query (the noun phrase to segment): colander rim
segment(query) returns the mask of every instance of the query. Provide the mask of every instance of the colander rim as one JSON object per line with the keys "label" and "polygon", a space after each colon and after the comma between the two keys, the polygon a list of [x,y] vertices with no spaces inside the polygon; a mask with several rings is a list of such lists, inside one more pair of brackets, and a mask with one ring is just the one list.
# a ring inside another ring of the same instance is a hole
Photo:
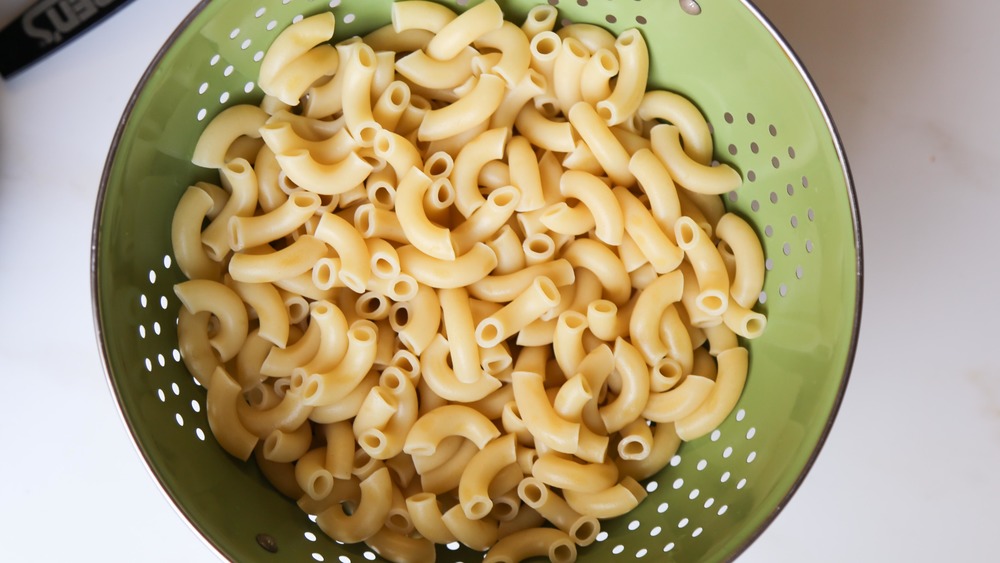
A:
{"label": "colander rim", "polygon": [[[192,532],[221,560],[228,559],[222,547],[216,544],[183,507],[179,499],[169,491],[160,475],[154,468],[150,454],[137,437],[135,428],[123,409],[123,397],[113,374],[104,338],[104,330],[101,314],[101,295],[98,276],[102,219],[110,176],[125,129],[133,113],[138,98],[143,94],[150,79],[166,55],[196,18],[213,2],[226,0],[200,0],[196,6],[182,19],[160,47],[142,74],[128,100],[117,125],[101,175],[92,225],[90,270],[92,311],[96,337],[107,385],[114,398],[119,417],[128,431],[130,441],[142,460],[147,472],[176,513]],[[800,472],[771,512],[724,558],[732,562],[745,552],[772,524],[801,486],[817,459],[830,434],[846,393],[858,346],[862,314],[864,269],[861,217],[853,177],[840,134],[824,99],[804,64],[776,27],[751,0],[739,0],[770,34],[794,66],[809,89],[827,126],[842,169],[851,215],[856,259],[855,270],[856,289],[851,334],[839,385],[826,421],[814,446]]]}

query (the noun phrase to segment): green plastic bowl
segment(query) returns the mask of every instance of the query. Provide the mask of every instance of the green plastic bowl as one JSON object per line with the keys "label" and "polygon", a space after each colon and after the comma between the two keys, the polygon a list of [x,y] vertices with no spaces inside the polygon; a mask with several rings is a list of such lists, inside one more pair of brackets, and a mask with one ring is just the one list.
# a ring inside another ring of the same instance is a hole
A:
{"label": "green plastic bowl", "polygon": [[[685,94],[697,104],[712,125],[718,158],[734,165],[745,177],[744,187],[725,198],[727,206],[749,220],[763,240],[767,272],[760,308],[770,319],[764,336],[751,342],[749,382],[736,409],[713,434],[683,445],[668,467],[646,483],[649,496],[633,513],[605,522],[598,542],[580,550],[580,560],[714,561],[735,558],[769,525],[802,481],[827,436],[844,393],[857,342],[862,294],[862,263],[859,215],[847,163],[830,116],[813,84],[785,41],[749,1],[701,0],[699,15],[694,2],[661,0],[549,0],[567,21],[598,23],[617,33],[638,26],[651,50],[651,85]],[[286,0],[203,1],[181,24],[147,70],[125,110],[108,157],[97,202],[93,233],[92,288],[98,338],[111,388],[136,447],[173,505],[210,547],[229,560],[363,562],[378,557],[363,545],[341,545],[327,538],[299,508],[271,487],[252,463],[242,463],[223,452],[207,429],[204,389],[197,385],[180,360],[175,329],[179,303],[171,287],[184,278],[171,258],[170,229],[172,211],[186,187],[213,174],[190,163],[193,147],[207,121],[229,104],[258,101],[262,95],[255,82],[262,53],[279,32],[297,18],[332,8],[337,18],[337,40],[374,29],[390,21],[390,0]],[[477,561],[483,554],[453,545],[439,547],[439,561]],[[500,0],[509,18],[517,21],[542,0]],[[477,1],[448,0],[443,2],[458,11]]]}

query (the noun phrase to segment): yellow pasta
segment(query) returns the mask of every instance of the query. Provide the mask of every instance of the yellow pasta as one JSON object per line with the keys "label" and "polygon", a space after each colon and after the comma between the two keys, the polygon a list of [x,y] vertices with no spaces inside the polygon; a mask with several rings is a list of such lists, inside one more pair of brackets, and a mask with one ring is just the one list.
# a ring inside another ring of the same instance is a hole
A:
{"label": "yellow pasta", "polygon": [[260,104],[235,104],[207,122],[191,162],[218,171],[219,183],[196,182],[179,199],[170,228],[175,258],[187,281],[179,284],[178,346],[184,365],[207,390],[210,427],[225,450],[246,461],[252,453],[266,479],[311,515],[325,533],[341,543],[362,543],[395,562],[432,560],[435,544],[457,542],[487,552],[486,561],[513,561],[536,556],[572,562],[577,548],[595,542],[603,519],[626,514],[646,498],[640,481],[665,468],[681,443],[708,434],[728,417],[746,384],[749,354],[740,341],[761,336],[768,319],[753,309],[764,285],[763,248],[748,222],[729,212],[719,194],[740,187],[741,175],[729,166],[714,164],[711,131],[694,103],[676,93],[647,89],[649,57],[643,37],[635,28],[616,36],[598,25],[562,22],[554,6],[536,5],[521,22],[507,21],[496,0],[482,1],[459,13],[437,2],[405,0],[392,3],[391,24],[334,43],[332,14],[307,17],[288,27],[265,54],[258,83],[266,93]]}

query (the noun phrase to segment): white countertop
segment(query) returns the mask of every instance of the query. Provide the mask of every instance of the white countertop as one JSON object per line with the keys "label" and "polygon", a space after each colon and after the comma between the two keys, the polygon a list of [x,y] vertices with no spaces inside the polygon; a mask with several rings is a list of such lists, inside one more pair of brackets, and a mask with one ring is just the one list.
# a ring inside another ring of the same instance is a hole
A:
{"label": "white countertop", "polygon": [[[1000,272],[995,216],[1000,206],[1000,113],[997,109],[1000,3],[985,0],[950,3],[928,0],[760,0],[759,4],[798,52],[828,103],[845,144],[856,183],[864,228],[865,280],[861,341],[847,394],[832,433],[805,483],[770,528],[739,560],[749,562],[987,560],[1000,549],[999,517],[992,505],[1000,496],[1000,362],[994,354]],[[0,422],[4,438],[0,466],[0,559],[7,561],[212,561],[217,560],[167,504],[134,451],[105,382],[93,328],[89,275],[90,237],[95,197],[108,146],[127,100],[149,60],[196,1],[140,0],[37,66],[0,85],[0,239],[7,241],[0,254],[0,371],[5,390]],[[0,6],[0,23],[31,2],[17,0]]]}

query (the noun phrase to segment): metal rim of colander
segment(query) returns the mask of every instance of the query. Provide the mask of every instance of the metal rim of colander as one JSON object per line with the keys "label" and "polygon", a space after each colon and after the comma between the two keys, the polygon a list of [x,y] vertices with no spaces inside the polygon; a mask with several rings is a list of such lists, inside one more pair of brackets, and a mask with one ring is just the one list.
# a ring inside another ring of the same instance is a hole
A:
{"label": "metal rim of colander", "polygon": [[[785,494],[770,513],[726,559],[732,562],[750,547],[774,521],[798,490],[816,461],[831,431],[844,397],[858,347],[863,297],[863,252],[861,220],[853,178],[838,130],[823,98],[811,76],[795,52],[773,24],[751,0],[739,0],[770,34],[792,63],[808,87],[826,123],[841,165],[851,212],[856,256],[856,292],[852,330],[840,384],[831,407],[830,413],[814,446],[802,469]],[[114,398],[119,417],[129,432],[129,439],[143,460],[143,464],[159,490],[182,520],[208,548],[220,558],[226,559],[226,555],[184,510],[179,500],[166,488],[157,472],[144,445],[137,439],[134,427],[122,408],[122,397],[112,373],[110,362],[104,342],[104,331],[99,309],[100,297],[98,274],[100,230],[111,171],[126,125],[134,110],[137,99],[144,91],[151,76],[182,33],[213,0],[201,0],[170,34],[144,71],[128,100],[113,137],[103,169],[96,200],[92,234],[90,271],[92,306],[96,336],[107,383]]]}

